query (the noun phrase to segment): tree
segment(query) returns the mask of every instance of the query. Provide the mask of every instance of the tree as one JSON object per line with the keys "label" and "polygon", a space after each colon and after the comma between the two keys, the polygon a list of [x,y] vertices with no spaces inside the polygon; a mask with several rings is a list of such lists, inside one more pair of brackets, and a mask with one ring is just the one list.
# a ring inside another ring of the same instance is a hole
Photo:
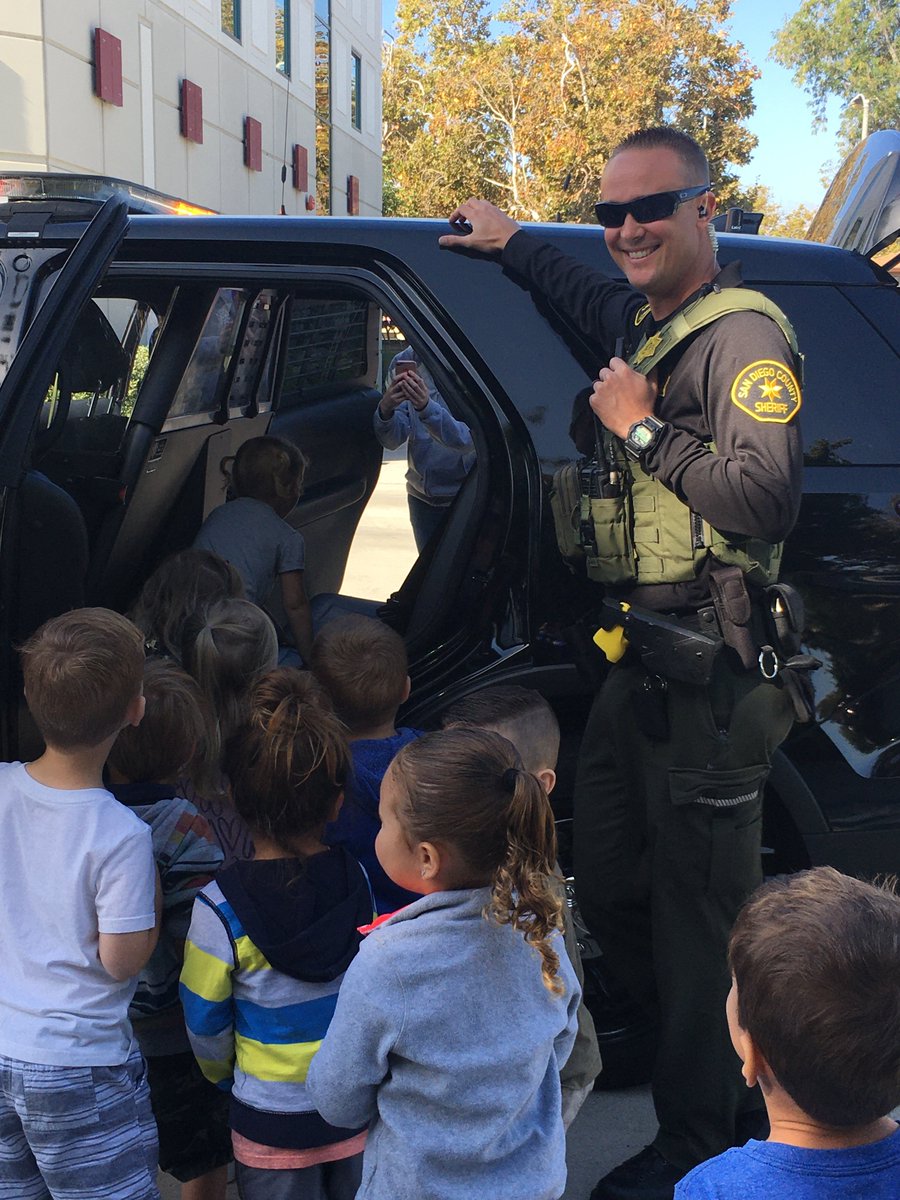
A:
{"label": "tree", "polygon": [[769,188],[764,185],[758,184],[747,191],[746,201],[743,207],[756,212],[762,212],[764,216],[760,231],[762,235],[803,239],[816,212],[802,204],[791,210],[786,210],[775,202]]}
{"label": "tree", "polygon": [[474,193],[495,201],[516,217],[527,219],[590,219],[603,167],[612,148],[631,130],[666,120],[693,134],[707,152],[719,196],[728,204],[741,199],[731,165],[747,162],[756,142],[743,123],[753,110],[751,86],[758,74],[740,45],[729,41],[725,31],[731,0],[513,0],[501,14],[501,32],[492,37],[484,0],[402,0],[398,7],[398,36],[385,61],[385,177],[389,180],[391,211],[442,216],[461,198]]}
{"label": "tree", "polygon": [[[833,95],[847,102],[856,94],[863,94],[869,102],[869,131],[888,128],[900,128],[900,7],[897,0],[804,0],[799,9],[777,32],[773,50],[774,60],[794,71],[794,80],[810,94],[814,128],[824,123],[826,100]],[[860,134],[861,109],[845,108],[841,124],[842,139],[848,143],[858,141]]]}

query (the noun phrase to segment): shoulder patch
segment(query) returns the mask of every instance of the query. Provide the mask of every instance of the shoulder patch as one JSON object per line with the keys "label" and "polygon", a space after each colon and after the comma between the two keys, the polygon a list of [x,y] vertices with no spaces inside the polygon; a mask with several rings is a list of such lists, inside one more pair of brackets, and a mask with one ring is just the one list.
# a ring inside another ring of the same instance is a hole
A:
{"label": "shoulder patch", "polygon": [[634,325],[639,326],[646,318],[650,312],[650,308],[649,304],[645,304],[640,306],[634,316]]}
{"label": "shoulder patch", "polygon": [[734,404],[756,420],[763,422],[788,423],[800,409],[802,400],[800,387],[793,373],[784,363],[773,360],[758,360],[743,368],[736,377],[731,388],[731,399]]}

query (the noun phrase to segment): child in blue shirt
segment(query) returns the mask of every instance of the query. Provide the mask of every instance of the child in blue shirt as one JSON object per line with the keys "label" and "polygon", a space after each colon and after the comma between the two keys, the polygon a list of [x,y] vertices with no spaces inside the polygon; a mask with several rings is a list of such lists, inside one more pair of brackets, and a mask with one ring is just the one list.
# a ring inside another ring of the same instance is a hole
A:
{"label": "child in blue shirt", "polygon": [[556,851],[554,822],[546,792],[505,738],[482,730],[456,729],[427,735],[406,745],[395,758],[382,783],[377,854],[386,872],[399,886],[421,890],[422,897],[372,930],[345,976],[331,1026],[310,1068],[307,1084],[322,1116],[338,1124],[371,1123],[357,1200],[481,1200],[557,1200],[564,1192],[566,1173],[559,1070],[573,1046],[580,989],[561,942],[561,904],[550,880]]}
{"label": "child in blue shirt", "polygon": [[377,619],[355,615],[334,619],[319,632],[314,643],[311,664],[314,673],[329,694],[336,711],[348,730],[352,763],[344,803],[336,820],[326,828],[325,843],[342,846],[362,864],[371,882],[378,914],[391,913],[418,898],[419,893],[397,885],[385,872],[375,855],[375,841],[381,825],[378,813],[381,782],[392,759],[403,746],[421,736],[420,731],[396,725],[397,708],[408,698],[410,689],[406,651],[402,636]]}
{"label": "child in blue shirt", "polygon": [[752,1140],[696,1167],[675,1186],[675,1200],[865,1200],[896,1200],[900,1193],[900,1127],[887,1114],[900,1103],[900,898],[888,886],[877,887],[823,867],[766,883],[749,899],[737,919],[728,948],[733,980],[726,1009],[731,1035],[748,1087],[760,1084],[772,1129],[766,1143]]}

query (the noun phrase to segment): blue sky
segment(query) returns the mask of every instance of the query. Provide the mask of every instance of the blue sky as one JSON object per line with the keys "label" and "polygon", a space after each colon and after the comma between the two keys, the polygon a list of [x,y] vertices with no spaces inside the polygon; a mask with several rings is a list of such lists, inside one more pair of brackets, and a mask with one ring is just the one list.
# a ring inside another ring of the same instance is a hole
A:
{"label": "blue sky", "polygon": [[[836,101],[829,105],[827,129],[813,134],[811,114],[806,96],[793,82],[789,72],[768,59],[774,33],[799,6],[800,0],[733,0],[732,34],[735,39],[743,43],[751,59],[763,73],[754,86],[756,112],[748,124],[758,139],[758,146],[749,164],[738,172],[743,182],[751,184],[758,181],[767,185],[778,204],[789,210],[802,203],[813,209],[818,207],[826,188],[819,178],[826,163],[833,164],[828,178],[839,163],[836,141],[840,107]],[[383,25],[388,32],[392,31],[395,7],[394,0],[383,0]],[[500,0],[491,0],[491,7],[500,8]]]}

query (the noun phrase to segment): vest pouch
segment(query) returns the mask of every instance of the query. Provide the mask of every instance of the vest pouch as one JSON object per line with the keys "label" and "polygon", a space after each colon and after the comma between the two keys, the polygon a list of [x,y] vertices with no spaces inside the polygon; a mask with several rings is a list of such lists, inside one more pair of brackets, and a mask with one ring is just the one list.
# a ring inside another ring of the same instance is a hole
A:
{"label": "vest pouch", "polygon": [[597,547],[597,557],[588,555],[586,561],[588,579],[605,584],[619,584],[636,582],[637,577],[630,494],[628,489],[622,489],[622,494],[615,497],[590,499],[590,515]]}
{"label": "vest pouch", "polygon": [[564,559],[571,563],[583,562],[585,556],[580,537],[580,512],[581,500],[579,463],[567,463],[556,471],[553,475],[549,498],[557,542],[560,553]]}
{"label": "vest pouch", "polygon": [[692,538],[690,509],[659,481],[640,470],[635,470],[633,489],[635,550],[638,562],[638,575],[641,585],[670,584],[692,580],[696,576],[695,553]]}

